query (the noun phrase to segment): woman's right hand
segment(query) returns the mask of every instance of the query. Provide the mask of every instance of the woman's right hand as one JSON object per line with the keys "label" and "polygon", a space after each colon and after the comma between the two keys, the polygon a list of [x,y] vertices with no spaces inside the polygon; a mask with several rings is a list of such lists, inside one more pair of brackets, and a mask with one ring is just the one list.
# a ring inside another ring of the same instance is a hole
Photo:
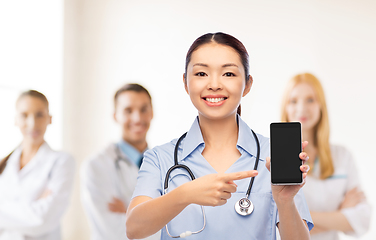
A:
{"label": "woman's right hand", "polygon": [[45,189],[38,199],[42,199],[46,198],[52,194],[52,191],[49,189]]}
{"label": "woman's right hand", "polygon": [[224,205],[231,196],[231,193],[236,193],[237,186],[233,181],[252,177],[257,176],[258,172],[254,170],[246,171],[230,173],[216,174],[211,174],[198,178],[193,181],[181,185],[185,194],[185,198],[188,204],[196,204],[204,206],[217,206]]}
{"label": "woman's right hand", "polygon": [[356,187],[347,192],[339,208],[341,211],[341,209],[354,207],[361,202],[365,200],[365,196],[363,192],[358,190]]}

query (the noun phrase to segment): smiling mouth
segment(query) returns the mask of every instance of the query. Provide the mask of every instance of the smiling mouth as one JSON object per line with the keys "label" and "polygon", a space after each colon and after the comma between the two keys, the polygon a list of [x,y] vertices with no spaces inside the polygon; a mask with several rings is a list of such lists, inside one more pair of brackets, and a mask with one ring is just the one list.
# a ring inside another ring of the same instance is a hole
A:
{"label": "smiling mouth", "polygon": [[204,100],[205,100],[212,103],[216,103],[222,101],[223,101],[228,98],[224,97],[221,97],[223,98],[204,98]]}

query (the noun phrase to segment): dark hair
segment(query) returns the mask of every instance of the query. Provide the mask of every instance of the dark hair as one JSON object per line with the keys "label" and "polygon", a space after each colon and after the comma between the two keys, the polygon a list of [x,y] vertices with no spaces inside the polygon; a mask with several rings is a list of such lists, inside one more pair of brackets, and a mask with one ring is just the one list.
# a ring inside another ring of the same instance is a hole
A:
{"label": "dark hair", "polygon": [[[249,56],[247,51],[245,47],[239,40],[232,36],[228,34],[220,32],[215,33],[208,33],[201,36],[195,40],[189,49],[186,56],[185,68],[185,72],[184,76],[186,81],[187,69],[188,65],[191,60],[192,53],[196,50],[201,46],[205,44],[211,43],[215,43],[228,46],[234,49],[238,53],[245,71],[245,81],[248,81],[249,75]],[[241,108],[239,104],[238,110],[238,114],[241,115]]]}
{"label": "dark hair", "polygon": [[29,90],[22,93],[21,93],[16,102],[16,107],[18,103],[18,102],[23,98],[27,96],[33,97],[37,98],[41,100],[46,104],[47,110],[49,109],[49,103],[45,95],[40,92],[39,92],[35,90]]}
{"label": "dark hair", "polygon": [[143,92],[147,94],[150,99],[150,101],[152,100],[151,96],[148,91],[147,89],[140,85],[135,83],[128,83],[130,84],[126,84],[119,89],[118,89],[116,93],[115,92],[114,101],[115,106],[116,108],[117,100],[120,94],[127,91],[131,91],[138,92],[138,93]]}
{"label": "dark hair", "polygon": [[8,160],[11,155],[13,152],[13,151],[4,158],[0,161],[0,175],[1,175],[5,168]]}

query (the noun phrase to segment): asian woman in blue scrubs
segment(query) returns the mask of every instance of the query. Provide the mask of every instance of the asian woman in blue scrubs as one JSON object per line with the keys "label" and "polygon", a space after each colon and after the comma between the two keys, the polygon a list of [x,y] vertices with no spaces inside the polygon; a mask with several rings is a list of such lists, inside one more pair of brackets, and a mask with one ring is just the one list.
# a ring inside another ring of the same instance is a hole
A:
{"label": "asian woman in blue scrubs", "polygon": [[[247,51],[241,42],[228,34],[219,33],[200,36],[192,45],[187,53],[185,71],[183,78],[185,88],[198,112],[197,116],[187,134],[178,147],[178,162],[190,168],[196,179],[191,182],[188,172],[183,169],[174,169],[168,180],[169,185],[168,192],[164,195],[164,184],[166,173],[170,167],[174,165],[174,151],[177,139],[147,151],[139,173],[137,185],[127,212],[126,228],[128,237],[132,239],[144,238],[162,229],[161,239],[172,239],[170,235],[177,236],[187,231],[197,232],[204,227],[203,231],[191,235],[187,239],[276,239],[276,226],[278,226],[282,239],[299,240],[310,239],[309,232],[313,225],[301,188],[305,185],[275,186],[270,183],[269,139],[257,134],[260,147],[260,155],[257,170],[253,170],[257,152],[257,144],[251,130],[239,115],[241,98],[249,94],[253,81],[249,72]],[[255,209],[249,216],[241,216],[234,210],[235,203],[245,196],[251,177],[255,177],[249,197]],[[305,180],[309,166],[302,164],[301,169]],[[308,159],[307,153],[303,152],[298,156],[304,161]],[[204,206],[205,214],[201,211],[200,205]],[[309,143],[303,142],[303,148]],[[167,223],[169,233],[165,228]]]}

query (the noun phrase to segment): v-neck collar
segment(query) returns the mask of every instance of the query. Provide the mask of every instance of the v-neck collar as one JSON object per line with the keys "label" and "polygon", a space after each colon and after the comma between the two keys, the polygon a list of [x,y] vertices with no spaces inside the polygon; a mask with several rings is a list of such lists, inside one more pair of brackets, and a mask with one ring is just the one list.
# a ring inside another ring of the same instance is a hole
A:
{"label": "v-neck collar", "polygon": [[[241,148],[249,154],[256,157],[257,153],[257,145],[255,137],[253,135],[251,130],[247,124],[243,121],[239,115],[237,115],[238,126],[239,130],[238,132],[237,149]],[[186,136],[182,144],[183,149],[182,156],[181,160],[185,159],[189,155],[199,146],[202,144],[205,144],[203,139],[201,130],[199,124],[198,116],[197,116]],[[262,161],[266,159],[260,155],[260,160]]]}
{"label": "v-neck collar", "polygon": [[50,148],[48,144],[45,141],[39,148],[37,152],[33,158],[21,169],[20,168],[20,159],[22,151],[22,146],[18,147],[14,153],[12,155],[14,154],[14,156],[11,156],[12,158],[11,164],[14,172],[15,171],[16,171],[18,176],[21,178],[31,171],[39,162],[45,158],[46,154]]}

